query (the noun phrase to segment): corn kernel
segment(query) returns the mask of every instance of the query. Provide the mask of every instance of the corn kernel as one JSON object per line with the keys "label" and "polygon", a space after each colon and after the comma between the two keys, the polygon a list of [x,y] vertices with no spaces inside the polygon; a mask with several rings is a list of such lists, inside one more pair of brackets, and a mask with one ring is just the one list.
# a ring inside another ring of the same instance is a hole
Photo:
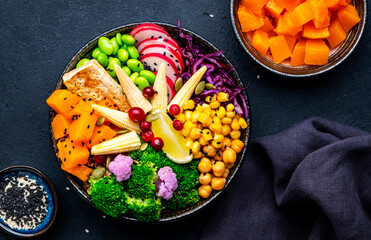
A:
{"label": "corn kernel", "polygon": [[241,135],[241,132],[238,130],[235,130],[231,131],[230,135],[232,139],[239,139]]}
{"label": "corn kernel", "polygon": [[212,103],[212,96],[207,96],[205,99],[205,101],[210,103],[211,101]]}
{"label": "corn kernel", "polygon": [[213,138],[210,130],[208,129],[203,129],[202,132],[203,132],[202,135],[204,139],[206,142],[211,140]]}
{"label": "corn kernel", "polygon": [[237,118],[233,118],[231,125],[231,128],[234,130],[239,130],[240,129],[239,122]]}
{"label": "corn kernel", "polygon": [[221,134],[222,132],[222,124],[218,123],[212,123],[210,126],[210,130],[216,134]]}
{"label": "corn kernel", "polygon": [[226,107],[226,109],[228,112],[232,112],[234,109],[234,105],[230,103],[230,105],[229,103]]}
{"label": "corn kernel", "polygon": [[212,98],[212,101],[216,101],[217,99],[217,95],[215,93]]}
{"label": "corn kernel", "polygon": [[199,112],[203,112],[203,110],[204,110],[202,106],[198,104],[195,110]]}
{"label": "corn kernel", "polygon": [[201,137],[202,134],[200,129],[196,128],[193,128],[190,132],[189,136],[193,139],[197,139]]}
{"label": "corn kernel", "polygon": [[237,112],[233,111],[231,112],[226,112],[226,117],[233,118],[235,117],[236,113]]}
{"label": "corn kernel", "polygon": [[193,155],[193,159],[198,159],[203,157],[202,151],[201,153],[199,150],[199,152]]}
{"label": "corn kernel", "polygon": [[230,147],[232,144],[231,138],[230,140],[228,137],[225,137],[223,140],[221,149],[224,151],[228,148],[226,147]]}
{"label": "corn kernel", "polygon": [[213,123],[221,124],[221,120],[217,117],[213,117]]}
{"label": "corn kernel", "polygon": [[187,130],[183,128],[180,132],[184,137],[188,137],[189,135],[189,131],[187,131]]}
{"label": "corn kernel", "polygon": [[222,142],[224,140],[224,136],[221,134],[215,134],[213,140]]}
{"label": "corn kernel", "polygon": [[232,119],[228,117],[225,117],[221,119],[221,123],[224,124],[229,125],[227,124],[231,124],[232,120]]}
{"label": "corn kernel", "polygon": [[222,134],[225,136],[229,135],[232,130],[230,126],[228,125],[223,125],[222,128]]}
{"label": "corn kernel", "polygon": [[215,134],[214,138],[213,139],[212,145],[216,148],[220,148],[222,147],[223,139],[224,141],[224,136],[221,134]]}
{"label": "corn kernel", "polygon": [[209,144],[208,143],[204,138],[202,135],[198,140],[202,146]]}
{"label": "corn kernel", "polygon": [[202,123],[197,123],[196,126],[197,124],[196,128],[202,130],[203,128]]}
{"label": "corn kernel", "polygon": [[198,111],[194,111],[192,115],[191,120],[193,123],[197,123],[200,112]]}
{"label": "corn kernel", "polygon": [[220,92],[219,92],[217,96],[217,101],[222,102],[227,102],[229,99],[229,95],[228,93]]}
{"label": "corn kernel", "polygon": [[200,113],[198,119],[198,121],[202,123],[206,123],[210,118],[210,116],[203,112],[204,113]]}
{"label": "corn kernel", "polygon": [[248,125],[245,119],[241,117],[238,121],[239,121],[239,124],[242,129],[246,129],[248,126]]}
{"label": "corn kernel", "polygon": [[201,106],[204,108],[210,107],[209,104],[203,103]]}
{"label": "corn kernel", "polygon": [[222,142],[217,141],[213,140],[212,142],[212,146],[216,148],[221,148],[222,146]]}
{"label": "corn kernel", "polygon": [[191,131],[193,127],[193,123],[189,120],[187,120],[184,124],[184,128],[182,129],[185,129],[189,134],[190,132]]}
{"label": "corn kernel", "polygon": [[210,116],[213,118],[217,116],[216,111],[214,110],[212,110]]}
{"label": "corn kernel", "polygon": [[187,110],[186,109],[190,110],[194,109],[195,105],[194,101],[193,100],[189,100],[185,102],[183,108],[183,109]]}
{"label": "corn kernel", "polygon": [[180,122],[185,122],[186,121],[186,117],[185,114],[181,113],[182,114],[177,115],[176,119],[182,121]]}
{"label": "corn kernel", "polygon": [[240,118],[242,118],[241,114],[236,114],[235,118],[236,117],[239,121]]}
{"label": "corn kernel", "polygon": [[198,141],[194,141],[196,142],[193,142],[192,148],[190,149],[192,149],[192,153],[195,154],[197,154],[199,151],[200,153],[201,145]]}
{"label": "corn kernel", "polygon": [[212,124],[212,120],[210,117],[209,120],[207,122],[202,124],[203,127],[208,127]]}
{"label": "corn kernel", "polygon": [[210,116],[212,112],[212,109],[208,106],[204,108],[203,107],[203,112],[208,115]]}
{"label": "corn kernel", "polygon": [[218,118],[223,119],[221,118],[225,117],[226,111],[226,109],[222,106],[220,106],[216,113]]}
{"label": "corn kernel", "polygon": [[193,141],[193,139],[189,136],[185,138],[186,143],[188,141]]}
{"label": "corn kernel", "polygon": [[192,115],[192,111],[185,111],[185,119],[187,120],[191,120]]}
{"label": "corn kernel", "polygon": [[186,141],[186,146],[190,148],[191,150],[193,146],[193,141]]}
{"label": "corn kernel", "polygon": [[220,104],[220,102],[216,101],[214,101],[210,103],[210,108],[215,109],[219,108]]}

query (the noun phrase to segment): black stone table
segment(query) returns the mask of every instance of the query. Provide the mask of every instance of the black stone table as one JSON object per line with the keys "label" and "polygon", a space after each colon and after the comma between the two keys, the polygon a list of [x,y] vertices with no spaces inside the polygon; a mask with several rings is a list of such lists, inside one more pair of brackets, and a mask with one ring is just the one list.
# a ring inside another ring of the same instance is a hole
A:
{"label": "black stone table", "polygon": [[[225,49],[225,54],[231,61],[239,72],[248,89],[252,112],[252,139],[278,132],[287,128],[293,124],[313,116],[318,116],[341,122],[371,132],[371,78],[370,43],[371,37],[370,24],[366,28],[363,38],[351,56],[342,64],[330,72],[317,77],[305,79],[286,79],[275,75],[262,68],[245,53],[234,35],[230,19],[228,0],[210,0],[112,1],[28,1],[24,0],[12,1],[2,0],[0,10],[0,105],[0,169],[16,164],[24,164],[33,166],[44,172],[54,184],[59,198],[59,213],[53,227],[42,239],[192,239],[197,238],[210,212],[217,211],[227,203],[221,198],[211,207],[187,219],[165,225],[154,225],[136,224],[103,217],[101,213],[90,206],[73,191],[71,186],[56,163],[49,136],[48,127],[49,122],[48,115],[49,108],[45,101],[52,92],[61,71],[76,51],[92,38],[104,31],[123,24],[142,21],[156,21],[176,24],[179,19],[184,27],[196,32],[212,42],[221,49]],[[0,232],[0,239],[12,239],[3,232]]]}

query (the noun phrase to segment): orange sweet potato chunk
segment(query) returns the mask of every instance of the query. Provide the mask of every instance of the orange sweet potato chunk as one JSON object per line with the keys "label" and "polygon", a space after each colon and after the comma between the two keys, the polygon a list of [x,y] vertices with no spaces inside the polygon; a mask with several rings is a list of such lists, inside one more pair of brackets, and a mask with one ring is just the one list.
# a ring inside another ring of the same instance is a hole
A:
{"label": "orange sweet potato chunk", "polygon": [[267,32],[267,33],[273,30],[274,28],[274,27],[270,20],[266,15],[264,18],[263,16],[263,26],[259,29],[266,32]]}
{"label": "orange sweet potato chunk", "polygon": [[289,22],[287,21],[286,17],[281,15],[278,20],[276,27],[273,31],[277,33],[277,35],[283,35],[296,36],[301,30],[302,32],[302,26],[298,27],[297,27],[293,25]]}
{"label": "orange sweet potato chunk", "polygon": [[277,19],[280,16],[284,9],[277,1],[278,0],[271,0],[265,5],[265,9],[268,16],[269,15]]}
{"label": "orange sweet potato chunk", "polygon": [[307,39],[302,39],[295,45],[291,58],[290,65],[296,67],[294,66],[299,66],[304,65],[305,54],[306,40]]}
{"label": "orange sweet potato chunk", "polygon": [[330,36],[330,34],[328,30],[328,27],[318,28],[317,29],[312,21],[308,22],[310,23],[305,24],[303,28],[303,32],[302,36],[308,39],[324,39]]}
{"label": "orange sweet potato chunk", "polygon": [[268,38],[269,38],[267,33],[261,30],[256,30],[253,35],[251,42],[253,46],[257,51],[263,55],[265,55],[268,50],[269,47],[268,42]]}
{"label": "orange sweet potato chunk", "polygon": [[338,10],[347,6],[348,5],[347,0],[324,0],[329,10],[334,11],[334,10]]}
{"label": "orange sweet potato chunk", "polygon": [[245,6],[247,9],[255,11],[258,10],[262,9],[264,6],[269,0],[241,0],[240,5]]}
{"label": "orange sweet potato chunk", "polygon": [[52,94],[46,101],[47,103],[54,111],[67,117],[67,115],[74,107],[80,100],[81,98],[65,89],[56,89]]}
{"label": "orange sweet potato chunk", "polygon": [[304,63],[308,65],[323,65],[328,63],[329,52],[329,48],[328,47],[324,41],[320,39],[308,39],[306,42],[305,56]]}
{"label": "orange sweet potato chunk", "polygon": [[105,125],[103,125],[100,127],[95,126],[92,137],[91,138],[86,145],[88,149],[91,149],[91,147],[102,142],[112,139],[117,133],[117,132],[113,130],[109,127]]}
{"label": "orange sweet potato chunk", "polygon": [[61,157],[62,163],[65,167],[66,168],[73,168],[79,166],[81,166],[87,163],[88,163],[89,153],[90,155],[89,151],[85,145],[84,147],[82,143],[75,142],[73,141],[68,137],[62,142],[61,140],[61,149],[58,148],[60,152],[62,151],[64,152],[60,154],[64,157],[62,159]]}
{"label": "orange sweet potato chunk", "polygon": [[314,14],[311,6],[308,2],[304,2],[298,6],[291,12],[287,15],[287,21],[289,22],[294,26],[298,27],[302,26],[313,19],[314,18]]}
{"label": "orange sweet potato chunk", "polygon": [[264,25],[263,19],[262,18],[255,15],[252,11],[247,9],[246,7],[240,6],[238,12],[238,17],[241,25],[242,31],[243,32],[247,32],[258,29]]}
{"label": "orange sweet potato chunk", "polygon": [[51,125],[52,127],[54,138],[57,139],[61,138],[69,134],[69,127],[72,122],[72,121],[68,119],[61,114],[57,114],[54,118]]}
{"label": "orange sweet potato chunk", "polygon": [[82,112],[80,117],[76,120],[70,125],[69,133],[71,140],[78,142],[85,142],[89,140],[92,137],[93,133],[94,127],[98,118],[98,117],[88,112]]}
{"label": "orange sweet potato chunk", "polygon": [[328,8],[324,0],[307,0],[307,2],[311,5],[314,15],[313,21],[316,28],[320,28],[327,27],[330,25],[330,14],[328,10]]}
{"label": "orange sweet potato chunk", "polygon": [[340,23],[338,19],[336,17],[336,19],[332,21],[331,25],[329,27],[329,31],[330,35],[327,39],[328,42],[332,48],[334,48],[344,41],[347,35],[347,34]]}
{"label": "orange sweet potato chunk", "polygon": [[91,103],[86,101],[80,101],[67,115],[67,117],[68,119],[77,120],[81,114],[82,112],[86,112],[91,113],[93,110]]}
{"label": "orange sweet potato chunk", "polygon": [[284,36],[289,48],[292,53],[294,48],[294,47],[296,43],[298,40],[298,35],[294,36]]}
{"label": "orange sweet potato chunk", "polygon": [[269,46],[272,54],[273,59],[276,64],[278,64],[291,56],[291,52],[285,39],[284,36],[275,36],[277,37],[272,37],[268,39]]}
{"label": "orange sweet potato chunk", "polygon": [[88,180],[92,172],[92,169],[86,166],[82,165],[83,166],[79,166],[72,168],[67,168],[63,162],[61,166],[62,170],[63,170],[77,177],[84,182]]}
{"label": "orange sweet potato chunk", "polygon": [[337,15],[340,22],[344,30],[347,32],[354,26],[359,22],[360,22],[360,18],[357,11],[354,6],[350,5],[347,6],[337,11]]}
{"label": "orange sweet potato chunk", "polygon": [[298,6],[301,1],[302,0],[277,0],[278,4],[285,8],[286,9],[290,11],[292,11]]}

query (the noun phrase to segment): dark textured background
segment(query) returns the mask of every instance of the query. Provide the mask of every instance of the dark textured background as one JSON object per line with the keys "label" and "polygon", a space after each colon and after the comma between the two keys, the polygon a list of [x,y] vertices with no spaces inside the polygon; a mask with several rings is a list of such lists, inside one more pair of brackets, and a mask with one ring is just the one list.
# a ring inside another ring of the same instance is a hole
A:
{"label": "dark textured background", "polygon": [[[27,164],[38,168],[44,172],[54,184],[59,197],[59,213],[53,228],[42,238],[49,239],[151,239],[182,239],[197,238],[210,211],[217,211],[227,203],[221,198],[211,207],[190,218],[178,222],[165,225],[153,225],[135,224],[102,217],[102,214],[85,203],[74,191],[56,164],[48,132],[48,107],[45,100],[50,95],[61,72],[74,53],[87,42],[100,33],[117,26],[128,23],[142,21],[157,21],[175,24],[178,19],[182,21],[182,26],[196,32],[212,42],[218,47],[226,50],[225,54],[231,61],[239,72],[245,84],[249,84],[248,92],[252,111],[252,139],[278,132],[287,128],[293,124],[313,116],[320,116],[371,132],[371,115],[370,44],[371,34],[369,24],[366,28],[363,38],[351,56],[342,64],[330,72],[317,77],[305,79],[285,79],[272,74],[258,65],[244,52],[234,34],[230,20],[228,0],[212,0],[112,1],[8,1],[0,0],[0,7],[0,79],[0,125],[0,169],[15,164]],[[0,231],[0,239],[10,239],[8,235]],[[213,18],[204,13],[214,14]]]}

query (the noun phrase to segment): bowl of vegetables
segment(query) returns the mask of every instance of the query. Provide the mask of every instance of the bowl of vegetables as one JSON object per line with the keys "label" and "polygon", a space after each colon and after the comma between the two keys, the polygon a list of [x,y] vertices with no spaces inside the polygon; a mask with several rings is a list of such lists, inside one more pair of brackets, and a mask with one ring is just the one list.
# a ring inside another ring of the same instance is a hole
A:
{"label": "bowl of vegetables", "polygon": [[277,74],[289,77],[307,77],[323,73],[337,66],[350,55],[360,40],[365,27],[367,10],[366,1],[324,0],[289,1],[285,0],[261,0],[257,1],[247,0],[231,0],[231,16],[233,28],[240,43],[246,52],[258,63],[265,68]]}
{"label": "bowl of vegetables", "polygon": [[168,222],[191,215],[209,204],[229,185],[242,163],[250,137],[250,107],[245,88],[237,72],[223,53],[207,40],[189,30],[165,23],[134,23],[115,28],[101,34],[89,42],[74,55],[63,71],[57,83],[55,90],[47,100],[50,109],[50,133],[58,164],[79,195],[91,205],[112,217],[133,221],[150,222]]}

